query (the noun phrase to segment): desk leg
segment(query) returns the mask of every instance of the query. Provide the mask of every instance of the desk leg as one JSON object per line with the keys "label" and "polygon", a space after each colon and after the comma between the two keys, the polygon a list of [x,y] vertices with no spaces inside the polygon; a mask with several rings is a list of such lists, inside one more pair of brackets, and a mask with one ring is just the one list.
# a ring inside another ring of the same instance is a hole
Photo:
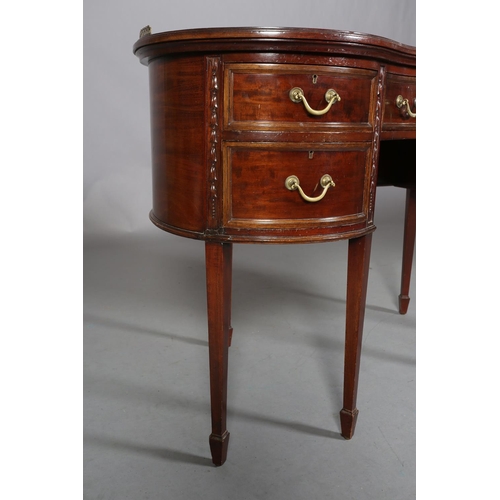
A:
{"label": "desk leg", "polygon": [[362,338],[368,278],[372,233],[365,236],[349,240],[347,282],[346,319],[346,332],[344,374],[344,393],[343,408],[340,413],[341,425],[341,433],[344,438],[351,439],[354,433],[358,412],[356,406]]}
{"label": "desk leg", "polygon": [[205,242],[208,319],[210,380],[212,430],[209,440],[213,463],[219,467],[226,461],[229,437],[229,433],[226,428],[227,396],[228,352],[230,330],[232,265],[232,244]]}
{"label": "desk leg", "polygon": [[406,189],[406,200],[405,223],[403,249],[402,271],[401,288],[401,293],[399,296],[399,310],[400,314],[406,314],[410,300],[409,291],[413,256],[415,243],[416,225],[416,187]]}

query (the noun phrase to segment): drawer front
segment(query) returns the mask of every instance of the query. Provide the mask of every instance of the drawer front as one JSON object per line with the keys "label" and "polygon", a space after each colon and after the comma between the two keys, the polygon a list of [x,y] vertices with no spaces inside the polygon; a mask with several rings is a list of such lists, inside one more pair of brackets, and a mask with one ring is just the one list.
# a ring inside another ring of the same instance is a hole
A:
{"label": "drawer front", "polygon": [[[227,64],[225,68],[225,101],[224,126],[228,130],[293,129],[299,130],[330,127],[358,127],[370,129],[373,121],[372,103],[375,90],[377,72],[372,70],[339,67],[331,68],[324,66],[257,64]],[[331,88],[340,96],[340,100],[335,99],[328,110],[320,115],[316,115],[306,109],[305,101],[294,102],[290,96],[291,89],[301,89],[307,103],[313,111],[324,112],[328,107],[327,93]]]}
{"label": "drawer front", "polygon": [[415,77],[410,77],[388,73],[387,78],[386,91],[383,122],[383,129],[406,128],[415,129],[416,125],[416,116],[416,81]]}
{"label": "drawer front", "polygon": [[[296,146],[288,144],[260,144],[230,143],[223,146],[225,161],[224,184],[224,226],[230,228],[292,228],[351,225],[360,223],[367,219],[370,182],[370,144],[364,143],[349,144]],[[287,189],[286,182],[290,176],[295,176],[303,192]],[[325,187],[321,186],[321,178],[328,174],[336,185]],[[322,195],[322,199],[315,201],[306,201],[304,197],[316,199]]]}

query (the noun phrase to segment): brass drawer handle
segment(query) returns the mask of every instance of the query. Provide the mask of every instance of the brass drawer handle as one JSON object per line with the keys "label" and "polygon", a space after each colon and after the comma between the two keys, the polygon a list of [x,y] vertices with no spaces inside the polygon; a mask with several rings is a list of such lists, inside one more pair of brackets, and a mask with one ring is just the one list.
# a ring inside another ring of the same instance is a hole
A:
{"label": "brass drawer handle", "polygon": [[410,117],[415,118],[416,118],[416,113],[413,113],[410,108],[410,104],[408,100],[409,99],[404,99],[402,95],[398,95],[396,99],[396,106],[399,108],[406,106],[406,111]]}
{"label": "brass drawer handle", "polygon": [[339,94],[333,89],[329,89],[325,94],[325,99],[328,103],[327,107],[322,110],[318,111],[311,108],[307,101],[301,88],[295,87],[290,90],[289,95],[292,102],[296,103],[303,102],[304,106],[309,113],[318,116],[326,114],[330,109],[334,103],[341,100]]}
{"label": "brass drawer handle", "polygon": [[332,179],[330,175],[326,174],[321,177],[320,183],[323,188],[323,192],[319,196],[315,197],[310,197],[305,194],[300,185],[298,177],[293,175],[288,177],[285,182],[286,188],[291,191],[298,190],[301,196],[305,201],[312,202],[317,202],[321,200],[325,197],[326,193],[330,187],[335,187],[335,184]]}

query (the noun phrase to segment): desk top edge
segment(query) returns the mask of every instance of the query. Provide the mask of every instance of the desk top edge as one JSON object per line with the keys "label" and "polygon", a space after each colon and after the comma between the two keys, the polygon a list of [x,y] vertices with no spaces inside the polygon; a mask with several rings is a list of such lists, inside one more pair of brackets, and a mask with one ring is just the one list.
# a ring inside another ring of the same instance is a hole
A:
{"label": "desk top edge", "polygon": [[200,28],[161,32],[162,33],[147,34],[138,39],[132,48],[135,55],[140,48],[160,44],[180,42],[216,41],[236,42],[240,40],[285,41],[295,40],[305,42],[344,44],[353,44],[376,47],[401,53],[407,56],[416,56],[416,48],[381,36],[352,31],[347,31],[317,28],[275,27],[234,27],[228,28],[220,27],[218,28]]}

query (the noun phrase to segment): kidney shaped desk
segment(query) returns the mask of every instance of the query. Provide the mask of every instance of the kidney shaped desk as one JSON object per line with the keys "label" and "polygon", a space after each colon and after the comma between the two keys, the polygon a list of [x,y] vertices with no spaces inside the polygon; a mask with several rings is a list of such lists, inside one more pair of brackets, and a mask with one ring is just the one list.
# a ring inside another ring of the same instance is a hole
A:
{"label": "kidney shaped desk", "polygon": [[407,288],[414,236],[414,211],[416,55],[415,48],[379,37],[350,32],[317,29],[271,28],[196,29],[154,34],[146,27],[132,50],[149,69],[153,175],[153,208],[150,214],[151,221],[164,231],[205,241],[212,432],[209,439],[213,462],[221,466],[226,459],[229,435],[226,425],[228,350],[232,338],[231,303],[232,243],[283,244],[321,242],[348,239],[344,400],[340,416],[342,437],[352,438],[358,413],[356,403],[362,335],[378,172],[380,166],[381,183],[397,185],[408,189],[407,230],[402,296],[403,308],[407,306]]}

